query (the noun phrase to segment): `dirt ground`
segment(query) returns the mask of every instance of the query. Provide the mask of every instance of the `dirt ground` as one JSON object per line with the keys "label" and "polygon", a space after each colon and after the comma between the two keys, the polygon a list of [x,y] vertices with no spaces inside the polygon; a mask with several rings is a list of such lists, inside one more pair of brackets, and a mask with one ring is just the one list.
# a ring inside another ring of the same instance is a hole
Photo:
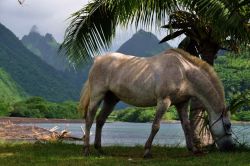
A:
{"label": "dirt ground", "polygon": [[15,124],[26,123],[83,123],[83,120],[81,119],[54,119],[38,118],[30,118],[14,117],[0,117],[0,123],[6,122],[10,122],[9,121]]}
{"label": "dirt ground", "polygon": [[[77,120],[57,119],[52,119],[38,118],[40,119],[34,118],[20,118],[6,117],[2,117],[4,118],[0,118],[0,140],[28,140],[49,141],[56,141],[62,139],[78,139],[80,138],[75,138],[70,135],[70,131],[52,131],[32,125],[32,123],[83,123],[83,120]],[[20,125],[20,123],[30,123],[30,125],[26,125],[24,126]]]}

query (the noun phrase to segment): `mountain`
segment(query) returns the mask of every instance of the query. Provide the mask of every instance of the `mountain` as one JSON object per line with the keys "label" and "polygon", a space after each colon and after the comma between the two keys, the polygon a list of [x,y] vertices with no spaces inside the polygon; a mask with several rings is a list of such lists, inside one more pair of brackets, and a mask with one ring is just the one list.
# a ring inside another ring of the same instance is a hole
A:
{"label": "mountain", "polygon": [[159,44],[160,41],[158,39],[155,35],[150,32],[147,32],[143,30],[140,30],[136,33],[117,50],[117,52],[120,52],[125,54],[134,55],[138,56],[143,57],[151,56],[159,53],[167,49],[171,48],[171,46],[169,44],[165,43]]}
{"label": "mountain", "polygon": [[[24,36],[21,41],[29,50],[39,57],[48,64],[58,70],[65,71],[66,69],[70,70],[69,63],[67,62],[67,58],[63,55],[58,55],[58,52],[59,44],[54,38],[51,34],[47,33],[44,37],[39,32],[38,27],[34,26],[30,30],[29,34]],[[166,43],[159,44],[159,41],[157,37],[153,34],[149,32],[147,32],[143,30],[139,30],[138,32],[133,35],[130,39],[120,46],[120,48],[116,51],[126,54],[134,55],[139,56],[151,56],[155,54],[157,54],[171,47]],[[83,74],[86,75],[86,72]]]}
{"label": "mountain", "polygon": [[[89,66],[76,72],[74,71],[65,70],[62,66],[65,66],[68,62],[64,63],[66,59],[62,61],[56,57],[63,57],[58,56],[57,49],[59,45],[51,34],[47,34],[44,36],[40,35],[37,27],[33,27],[29,34],[23,37],[21,41],[9,30],[0,23],[0,66],[18,85],[27,95],[34,96],[40,96],[52,101],[77,100],[78,101],[82,85],[87,78]],[[122,45],[118,51],[139,56],[148,56],[159,53],[169,47],[167,44],[158,44],[159,40],[151,33],[140,30],[130,39]],[[120,105],[117,107],[120,108],[124,106]],[[60,64],[59,67],[54,64]],[[59,71],[55,69],[61,69]]]}
{"label": "mountain", "polygon": [[0,101],[18,101],[22,99],[27,96],[27,95],[21,87],[17,84],[15,82],[8,73],[4,71],[4,70],[0,68]]}
{"label": "mountain", "polygon": [[[40,35],[37,27],[33,26],[29,34],[24,36],[22,39],[23,44],[30,50],[44,61],[50,65],[57,69],[63,70],[67,68],[68,64],[60,61],[58,58],[63,58],[58,55],[57,49],[59,45],[55,40],[52,35],[47,34],[44,36]],[[157,44],[160,42],[155,35],[149,32],[147,32],[140,30],[132,36],[132,38],[125,42],[117,51],[125,54],[129,54],[139,56],[151,56],[165,50],[170,47],[167,43],[161,44]],[[81,70],[77,71],[78,72],[69,75],[77,75],[75,82],[80,86],[80,84],[86,81],[87,77],[90,67],[90,65]],[[120,102],[116,108],[123,108],[127,106]],[[65,67],[56,67],[57,62]],[[50,52],[46,50],[55,50]],[[72,73],[72,71],[67,71],[68,73]],[[55,44],[49,44],[53,42]],[[78,91],[80,92],[80,87]]]}
{"label": "mountain", "polygon": [[65,55],[58,54],[58,49],[60,45],[54,38],[52,35],[52,34],[47,33],[45,36],[42,36],[39,32],[38,27],[34,25],[31,29],[28,35],[23,36],[22,40],[21,40],[24,45],[32,52],[36,55],[40,57],[45,62],[53,67],[58,70],[64,71],[69,68],[69,64]]}
{"label": "mountain", "polygon": [[0,116],[4,116],[8,115],[9,109],[9,105],[10,105],[25,98],[27,95],[20,86],[16,84],[9,74],[2,69],[0,67]]}
{"label": "mountain", "polygon": [[8,73],[13,80],[30,96],[41,96],[51,101],[78,100],[82,82],[79,83],[77,74],[75,74],[58,71],[51,66],[46,63],[40,58],[27,49],[22,43],[11,31],[1,24],[0,25],[0,66],[4,71]]}

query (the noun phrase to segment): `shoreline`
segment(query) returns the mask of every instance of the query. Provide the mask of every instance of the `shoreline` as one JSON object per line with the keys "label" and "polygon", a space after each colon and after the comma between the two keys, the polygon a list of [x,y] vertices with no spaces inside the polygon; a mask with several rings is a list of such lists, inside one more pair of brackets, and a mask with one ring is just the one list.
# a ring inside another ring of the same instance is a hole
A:
{"label": "shoreline", "polygon": [[[82,119],[57,119],[39,118],[33,118],[15,117],[0,117],[0,123],[9,122],[11,122],[15,124],[26,123],[84,123],[84,120]],[[245,125],[250,124],[250,121],[231,121],[232,124],[240,124],[242,125],[247,124]],[[173,120],[165,121],[164,120],[160,122],[166,124],[174,124],[179,123],[181,122],[177,120]],[[122,122],[120,121],[107,121],[106,123],[118,122]],[[144,122],[147,123],[152,123],[150,122]],[[130,122],[133,123],[137,123],[135,122]]]}
{"label": "shoreline", "polygon": [[26,123],[84,123],[84,120],[82,119],[55,119],[39,118],[32,118],[16,117],[0,117],[0,123],[9,122],[11,122],[15,124]]}

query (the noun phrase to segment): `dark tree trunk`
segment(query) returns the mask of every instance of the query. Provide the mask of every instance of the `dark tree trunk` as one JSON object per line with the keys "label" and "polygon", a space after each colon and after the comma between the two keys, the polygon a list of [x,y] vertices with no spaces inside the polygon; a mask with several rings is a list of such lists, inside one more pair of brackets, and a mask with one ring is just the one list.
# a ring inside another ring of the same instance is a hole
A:
{"label": "dark tree trunk", "polygon": [[[204,119],[205,117],[205,109],[202,103],[196,98],[192,98],[191,100],[190,113],[190,119],[191,127],[194,132],[194,146],[196,146],[196,148],[200,149],[205,146],[212,144],[213,142],[212,136],[208,128],[204,127],[205,123]],[[191,54],[195,56],[198,56],[211,65],[213,65],[216,58],[216,54],[220,47],[216,44],[207,40],[199,42],[199,44],[194,40],[191,39],[187,37],[180,43],[179,48],[181,48],[185,50]]]}

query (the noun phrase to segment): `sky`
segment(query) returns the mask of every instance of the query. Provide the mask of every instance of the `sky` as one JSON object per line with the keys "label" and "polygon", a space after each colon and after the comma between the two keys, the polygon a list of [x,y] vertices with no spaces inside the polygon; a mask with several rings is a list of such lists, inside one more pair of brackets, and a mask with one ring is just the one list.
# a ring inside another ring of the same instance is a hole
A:
{"label": "sky", "polygon": [[[32,26],[36,25],[40,34],[44,35],[47,33],[51,33],[59,43],[63,41],[64,33],[66,29],[69,24],[70,20],[68,20],[71,14],[85,6],[88,2],[88,0],[25,0],[23,5],[19,5],[18,0],[0,0],[0,22],[13,32],[20,40],[24,35],[28,34]],[[120,45],[130,38],[137,31],[133,26],[128,29],[118,27],[116,37],[113,43],[112,49],[118,49]],[[166,34],[162,31],[150,30],[145,31],[150,31],[156,35],[160,39]],[[169,42],[170,45],[176,47],[182,38]]]}

